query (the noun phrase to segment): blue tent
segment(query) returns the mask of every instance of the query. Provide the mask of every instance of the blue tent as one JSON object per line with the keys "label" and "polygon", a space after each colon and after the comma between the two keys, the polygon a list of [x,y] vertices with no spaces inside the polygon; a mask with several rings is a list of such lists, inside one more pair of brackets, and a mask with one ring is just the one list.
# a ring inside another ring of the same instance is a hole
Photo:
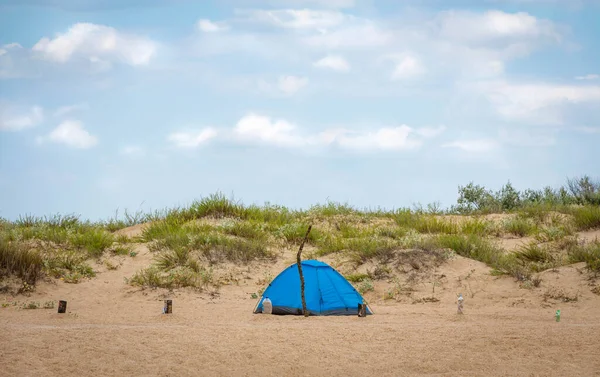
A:
{"label": "blue tent", "polygon": [[[316,260],[306,260],[301,262],[305,285],[305,297],[307,309],[311,315],[358,315],[358,304],[363,304],[363,298],[349,282],[337,271],[327,264]],[[302,315],[302,306],[299,274],[296,262],[284,270],[270,283],[257,305],[253,313],[262,313],[262,301],[267,297],[271,300],[273,308],[272,313],[281,315],[285,314]],[[373,314],[367,305],[366,314]]]}

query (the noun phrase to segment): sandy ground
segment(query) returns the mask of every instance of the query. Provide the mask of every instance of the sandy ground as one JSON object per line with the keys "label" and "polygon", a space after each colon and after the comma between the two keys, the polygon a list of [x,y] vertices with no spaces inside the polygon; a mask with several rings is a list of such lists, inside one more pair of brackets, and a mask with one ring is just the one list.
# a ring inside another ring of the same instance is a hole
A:
{"label": "sandy ground", "polygon": [[[151,257],[145,246],[137,246],[139,253],[135,258],[122,257],[118,270],[101,269],[96,278],[74,285],[58,281],[42,283],[31,297],[0,296],[0,302],[68,300],[67,314],[58,314],[56,309],[23,310],[12,306],[0,309],[0,375],[7,376],[319,376],[341,375],[422,376],[600,376],[600,296],[591,292],[599,283],[588,278],[581,264],[543,273],[540,288],[523,289],[511,278],[489,276],[489,269],[480,263],[459,257],[437,268],[440,285],[432,294],[432,285],[425,281],[415,287],[417,291],[400,301],[382,299],[389,284],[378,281],[375,291],[365,295],[375,315],[366,317],[324,317],[272,316],[251,313],[257,301],[249,295],[260,287],[258,279],[268,273],[274,277],[290,259],[287,255],[274,265],[253,265],[240,272],[240,283],[222,287],[217,295],[181,290],[170,293],[163,290],[142,290],[125,285],[124,278],[150,263]],[[466,296],[464,315],[456,314],[455,296],[459,291]],[[163,315],[162,310],[164,298],[173,298],[173,314]],[[413,304],[415,299],[432,296],[440,301]],[[560,294],[577,298],[576,302],[561,302]],[[561,322],[555,322],[555,309],[562,309]]]}

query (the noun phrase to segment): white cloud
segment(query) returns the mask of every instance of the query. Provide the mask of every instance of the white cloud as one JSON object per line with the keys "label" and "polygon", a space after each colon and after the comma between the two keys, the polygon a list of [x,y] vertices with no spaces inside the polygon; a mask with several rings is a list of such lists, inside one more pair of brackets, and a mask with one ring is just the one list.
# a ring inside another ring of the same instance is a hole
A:
{"label": "white cloud", "polygon": [[307,135],[300,132],[297,126],[283,119],[274,120],[267,116],[251,113],[240,119],[234,128],[233,133],[234,139],[238,141],[292,148],[301,147],[315,147],[338,146],[344,149],[359,151],[379,150],[384,151],[413,149],[419,147],[423,142],[411,137],[415,130],[405,125],[394,127],[385,127],[372,130],[366,130],[358,131],[346,129],[327,129],[317,133]]}
{"label": "white cloud", "polygon": [[208,33],[212,33],[227,30],[228,28],[226,25],[213,22],[207,19],[201,19],[196,23],[197,27],[200,31]]}
{"label": "white cloud", "polygon": [[80,121],[74,120],[67,120],[63,122],[49,134],[48,139],[53,142],[57,143],[61,143],[73,148],[82,149],[87,149],[96,145],[98,141],[96,136],[91,135],[88,131],[84,129],[83,125]]}
{"label": "white cloud", "polygon": [[296,126],[284,120],[276,120],[272,121],[269,117],[256,114],[250,113],[239,120],[234,128],[233,133],[238,140],[245,141],[252,141],[286,147],[293,147],[302,145],[306,143],[305,139],[295,133]]}
{"label": "white cloud", "polygon": [[350,64],[342,56],[336,55],[328,55],[317,61],[313,63],[313,66],[320,68],[326,68],[341,72],[346,72],[350,71]]}
{"label": "white cloud", "polygon": [[289,95],[293,95],[308,84],[308,79],[304,77],[290,76],[281,76],[278,80],[278,87],[284,94]]}
{"label": "white cloud", "polygon": [[588,103],[600,102],[600,86],[580,85],[565,85],[546,83],[513,83],[503,80],[479,83],[476,90],[485,95],[500,115],[508,119],[515,119],[540,124],[562,124],[564,121],[562,116],[561,105]]}
{"label": "white cloud", "polygon": [[589,75],[580,76],[576,76],[575,79],[578,80],[596,80],[600,79],[600,75],[596,74],[587,74]]}
{"label": "white cloud", "polygon": [[490,139],[466,139],[464,140],[458,140],[451,142],[443,144],[442,147],[449,148],[456,148],[468,152],[478,153],[487,152],[491,151],[495,149],[499,146],[498,142]]}
{"label": "white cloud", "polygon": [[495,43],[500,46],[508,47],[527,42],[528,40],[544,38],[560,42],[561,36],[555,24],[546,20],[541,20],[525,12],[509,13],[496,10],[491,10],[483,13],[477,13],[466,11],[453,11],[443,12],[438,16],[436,26],[440,36],[446,39],[463,43],[474,46],[489,45]]}
{"label": "white cloud", "polygon": [[[42,108],[38,106],[31,107],[29,111],[23,114],[19,109],[10,108],[7,106],[0,105],[0,130],[11,131],[19,131],[37,126],[44,120],[44,113]],[[21,114],[14,114],[19,113]]]}
{"label": "white cloud", "polygon": [[302,39],[303,44],[312,48],[329,49],[375,49],[387,46],[394,40],[394,33],[389,30],[385,30],[379,26],[374,22],[363,19],[354,19],[333,30],[321,30],[316,34],[310,35]]}
{"label": "white cloud", "polygon": [[205,144],[210,140],[216,137],[218,133],[214,128],[209,127],[204,129],[200,131],[186,131],[176,132],[169,135],[167,139],[177,147],[182,148],[195,148],[203,144]]}
{"label": "white cloud", "polygon": [[246,16],[248,20],[288,29],[326,29],[340,25],[347,17],[341,12],[325,10],[297,9],[280,9],[276,10],[235,10],[239,16]]}
{"label": "white cloud", "polygon": [[68,29],[65,33],[59,34],[54,38],[44,37],[33,46],[32,50],[48,60],[64,63],[77,56],[81,56],[98,61],[119,61],[134,66],[147,65],[157,52],[157,44],[153,41],[144,37],[122,33],[111,27],[89,23],[76,23]]}
{"label": "white cloud", "polygon": [[55,111],[53,115],[56,117],[61,117],[76,111],[88,109],[90,107],[85,103],[80,103],[82,104],[77,104],[64,106],[60,107]]}
{"label": "white cloud", "polygon": [[406,56],[397,64],[392,74],[392,80],[403,80],[412,79],[418,77],[422,75],[426,72],[425,68],[418,58],[411,56]]}
{"label": "white cloud", "polygon": [[336,142],[340,147],[355,150],[397,150],[412,149],[420,146],[422,142],[409,138],[413,130],[409,127],[405,125],[400,126],[391,128],[381,128],[373,132],[353,132],[341,135],[336,138]]}

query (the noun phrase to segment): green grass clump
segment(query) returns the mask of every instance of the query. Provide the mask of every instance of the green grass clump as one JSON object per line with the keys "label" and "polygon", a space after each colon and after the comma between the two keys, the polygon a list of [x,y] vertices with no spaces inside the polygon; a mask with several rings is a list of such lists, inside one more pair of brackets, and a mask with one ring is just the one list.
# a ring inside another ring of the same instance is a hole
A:
{"label": "green grass clump", "polygon": [[308,213],[312,215],[320,218],[324,218],[345,215],[359,215],[361,211],[359,211],[347,203],[341,203],[330,201],[328,201],[327,204],[317,204],[310,207]]}
{"label": "green grass clump", "polygon": [[154,288],[165,288],[170,289],[186,287],[192,287],[198,289],[207,289],[211,284],[215,285],[212,271],[203,267],[196,270],[187,266],[179,266],[166,270],[166,271],[157,266],[151,266],[137,272],[127,281],[129,285]]}
{"label": "green grass clump", "polygon": [[219,226],[219,230],[224,233],[230,235],[250,239],[264,240],[267,238],[267,234],[264,229],[263,224],[258,223],[249,221],[227,221]]}
{"label": "green grass clump", "polygon": [[463,222],[460,228],[460,233],[464,234],[473,235],[483,236],[492,234],[495,230],[494,224],[492,222],[484,220],[477,218],[473,219],[470,219]]}
{"label": "green grass clump", "polygon": [[359,238],[346,238],[328,235],[320,240],[317,245],[318,249],[318,255],[325,255],[342,251],[348,254],[354,262],[358,264],[363,263],[373,258],[377,258],[381,261],[387,261],[393,257],[394,249],[399,248],[399,242],[392,239],[372,236]]}
{"label": "green grass clump", "polygon": [[543,247],[533,242],[523,246],[514,254],[526,271],[536,272],[540,272],[557,266],[558,261],[552,253],[545,247]]}
{"label": "green grass clump", "polygon": [[0,268],[6,275],[15,274],[24,281],[33,286],[42,272],[43,262],[41,255],[35,250],[29,249],[23,245],[6,240],[4,237],[0,237]]}
{"label": "green grass clump", "polygon": [[280,227],[294,222],[302,216],[302,212],[289,210],[285,207],[267,204],[263,207],[252,205],[244,209],[243,213],[243,217],[248,220],[270,224],[276,227]]}
{"label": "green grass clump", "polygon": [[[308,224],[301,222],[294,222],[282,225],[274,232],[277,236],[282,238],[288,243],[296,245],[302,242],[306,234],[308,228]],[[318,240],[322,237],[322,232],[317,228],[313,227],[310,232],[308,238],[307,242],[311,244],[316,244]]]}
{"label": "green grass clump", "polygon": [[600,241],[595,241],[585,245],[576,244],[569,248],[568,251],[569,261],[572,263],[585,262],[588,270],[594,273],[596,277],[600,272]]}
{"label": "green grass clump", "polygon": [[[464,257],[470,258],[484,263],[493,268],[496,273],[511,275],[521,280],[524,274],[517,258],[512,254],[505,254],[503,250],[488,240],[484,238],[474,235],[439,235],[436,241],[439,247],[452,249],[458,254]],[[524,275],[529,276],[529,274]]]}
{"label": "green grass clump", "polygon": [[574,209],[571,213],[574,219],[574,224],[578,230],[587,230],[595,228],[600,228],[600,206],[586,206]]}
{"label": "green grass clump", "polygon": [[77,248],[86,250],[89,256],[93,258],[98,258],[103,255],[106,250],[114,243],[114,236],[110,233],[101,229],[91,229],[86,231],[75,233],[70,240],[73,245]]}
{"label": "green grass clump", "polygon": [[143,229],[141,236],[142,242],[150,242],[156,240],[162,239],[172,234],[179,232],[184,224],[183,220],[176,218],[169,218],[162,220],[151,223]]}
{"label": "green grass clump", "polygon": [[119,218],[118,209],[115,213],[115,217],[108,220],[102,224],[105,230],[110,232],[114,232],[118,230],[136,225],[145,223],[151,220],[151,214],[146,214],[141,211],[136,211],[135,213],[131,213],[127,210],[124,211],[124,219]]}
{"label": "green grass clump", "polygon": [[156,261],[155,265],[162,270],[169,270],[179,266],[186,266],[190,260],[190,250],[186,248],[177,248],[173,250],[167,250],[162,252],[156,257]]}
{"label": "green grass clump", "polygon": [[114,255],[118,255],[123,256],[129,255],[133,252],[133,248],[129,245],[118,245],[111,249],[111,253]]}
{"label": "green grass clump", "polygon": [[508,219],[503,222],[503,228],[506,233],[512,234],[519,237],[524,237],[536,233],[537,229],[537,225],[532,220],[525,218],[516,217]]}
{"label": "green grass clump", "polygon": [[375,237],[371,237],[367,238],[358,238],[345,240],[345,248],[350,251],[351,257],[357,264],[366,262],[374,258],[375,258],[384,263],[393,258],[394,250],[398,247],[398,243],[393,240]]}
{"label": "green grass clump", "polygon": [[362,294],[364,295],[366,293],[372,291],[374,291],[374,288],[373,283],[371,279],[363,279],[358,286],[357,290]]}
{"label": "green grass clump", "polygon": [[459,233],[460,228],[456,223],[433,216],[413,213],[407,210],[404,210],[397,213],[394,219],[398,226],[405,228],[412,228],[420,233],[435,234],[454,234]]}
{"label": "green grass clump", "polygon": [[370,277],[368,274],[360,273],[357,273],[353,274],[345,275],[345,278],[349,281],[353,283],[358,283],[368,279],[370,279]]}
{"label": "green grass clump", "polygon": [[395,240],[400,240],[405,237],[409,233],[408,229],[398,226],[393,227],[391,226],[384,226],[382,227],[378,227],[374,232],[375,235],[379,237],[386,237]]}
{"label": "green grass clump", "polygon": [[218,263],[224,261],[228,261],[241,263],[245,263],[259,259],[272,259],[274,255],[272,253],[261,240],[251,239],[232,238],[217,234],[210,234],[200,236],[194,239],[191,244],[193,249],[201,251],[203,256],[212,264]]}
{"label": "green grass clump", "polygon": [[226,217],[235,218],[244,218],[244,207],[227,198],[220,192],[213,194],[194,202],[188,210],[184,212],[184,216],[187,220],[196,219],[204,217],[222,218]]}
{"label": "green grass clump", "polygon": [[545,242],[558,241],[566,237],[570,236],[574,234],[572,228],[566,225],[548,225],[550,226],[541,227],[535,237],[539,242]]}
{"label": "green grass clump", "polygon": [[48,275],[58,278],[62,278],[68,282],[79,282],[81,279],[94,277],[96,274],[92,267],[86,263],[87,256],[72,250],[57,252],[45,256],[43,263],[44,269]]}

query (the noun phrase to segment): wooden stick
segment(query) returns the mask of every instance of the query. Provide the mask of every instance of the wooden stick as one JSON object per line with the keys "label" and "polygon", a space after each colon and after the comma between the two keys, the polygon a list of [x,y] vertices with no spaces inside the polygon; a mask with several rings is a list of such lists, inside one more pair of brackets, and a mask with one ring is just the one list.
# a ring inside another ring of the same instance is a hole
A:
{"label": "wooden stick", "polygon": [[305,242],[307,242],[309,234],[312,228],[312,224],[309,226],[305,236],[300,246],[299,250],[297,254],[297,262],[299,273],[301,285],[301,294],[303,313],[304,316],[306,317],[310,316],[306,308],[305,293],[305,284],[301,264],[301,255]]}
{"label": "wooden stick", "polygon": [[66,313],[67,303],[67,301],[63,300],[59,300],[58,311],[58,313]]}

